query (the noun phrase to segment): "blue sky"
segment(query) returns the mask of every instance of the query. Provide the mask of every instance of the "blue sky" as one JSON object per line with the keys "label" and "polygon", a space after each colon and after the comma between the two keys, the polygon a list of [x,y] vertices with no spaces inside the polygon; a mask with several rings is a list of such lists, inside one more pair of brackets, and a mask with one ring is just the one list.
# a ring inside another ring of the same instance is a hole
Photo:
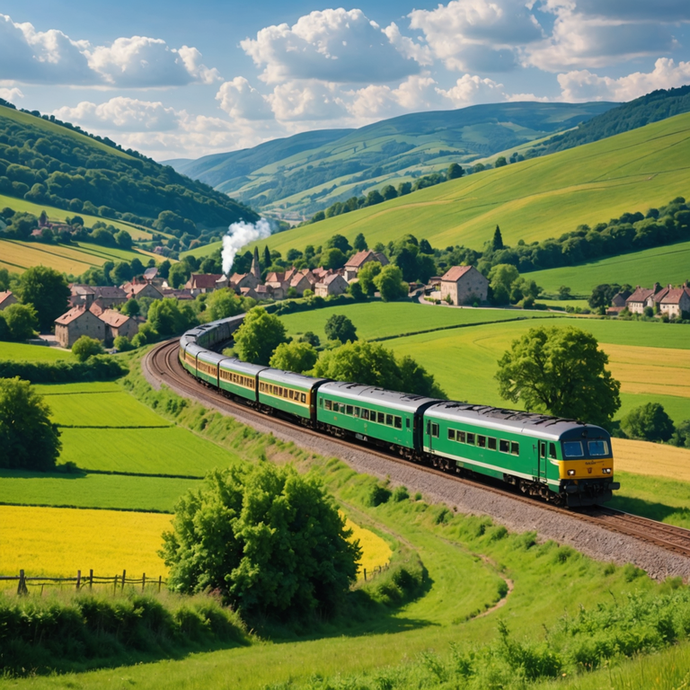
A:
{"label": "blue sky", "polygon": [[690,2],[683,0],[451,0],[444,3],[410,0],[358,2],[347,6],[303,0],[299,2],[245,1],[120,0],[116,3],[76,0],[0,0],[0,96],[24,108],[50,113],[162,160],[203,155],[255,145],[265,140],[317,128],[355,127],[408,112],[465,107],[472,104],[512,100],[625,101],[656,89],[690,84]]}

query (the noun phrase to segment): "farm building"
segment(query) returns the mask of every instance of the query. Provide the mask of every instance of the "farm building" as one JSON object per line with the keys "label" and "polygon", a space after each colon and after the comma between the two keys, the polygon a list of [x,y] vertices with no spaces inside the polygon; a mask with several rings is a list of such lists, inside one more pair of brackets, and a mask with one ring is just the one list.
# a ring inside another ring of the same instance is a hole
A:
{"label": "farm building", "polygon": [[646,306],[654,306],[654,296],[659,290],[659,285],[655,284],[654,288],[651,289],[643,288],[638,285],[631,295],[626,300],[626,305],[630,313],[642,314]]}
{"label": "farm building", "polygon": [[18,302],[18,300],[15,296],[11,291],[0,292],[0,310],[3,310],[8,307]]}
{"label": "farm building", "polygon": [[487,301],[489,282],[477,269],[471,266],[454,266],[441,277],[441,298],[455,305],[459,305],[476,302],[482,303]]}
{"label": "farm building", "polygon": [[348,287],[347,281],[338,273],[326,276],[321,282],[316,283],[314,290],[316,296],[325,297],[332,295],[340,295],[347,291]]}
{"label": "farm building", "polygon": [[223,277],[222,274],[191,274],[190,278],[185,285],[185,289],[191,290],[192,294],[196,296],[197,294],[212,292],[217,288],[217,282]]}
{"label": "farm building", "polygon": [[124,284],[122,287],[128,299],[138,299],[146,297],[156,300],[163,299],[163,292],[157,287],[151,283],[141,283],[133,282]]}
{"label": "farm building", "polygon": [[112,309],[105,309],[98,317],[106,326],[106,328],[104,340],[110,342],[119,336],[125,336],[131,339],[138,331],[138,324],[133,318]]}
{"label": "farm building", "polygon": [[236,289],[249,288],[255,288],[258,284],[256,277],[252,273],[240,274],[234,273],[230,278],[230,282]]}
{"label": "farm building", "polygon": [[685,313],[690,314],[690,288],[687,283],[679,288],[674,288],[669,285],[664,295],[659,302],[659,310],[661,314],[667,314],[669,318],[677,318],[682,317]]}
{"label": "farm building", "polygon": [[83,305],[74,307],[55,320],[55,333],[56,339],[59,345],[64,348],[70,349],[76,340],[80,337],[84,335],[100,340],[105,340],[106,334],[106,324],[97,316]]}
{"label": "farm building", "polygon": [[387,258],[381,253],[377,253],[370,250],[364,250],[357,253],[350,258],[345,265],[344,270],[344,278],[348,283],[355,279],[359,271],[365,263],[372,261],[377,261],[383,266],[387,265],[389,262]]}

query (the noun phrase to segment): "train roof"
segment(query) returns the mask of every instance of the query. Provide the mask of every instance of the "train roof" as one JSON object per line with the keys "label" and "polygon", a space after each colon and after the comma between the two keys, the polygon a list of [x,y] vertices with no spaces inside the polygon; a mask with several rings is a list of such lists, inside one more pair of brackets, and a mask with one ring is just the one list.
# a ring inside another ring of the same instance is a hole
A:
{"label": "train roof", "polygon": [[226,356],[204,348],[202,350],[198,355],[198,360],[216,365],[223,360],[228,358]]}
{"label": "train roof", "polygon": [[226,356],[221,357],[221,369],[235,372],[250,376],[255,376],[260,372],[268,368],[264,366],[248,363],[242,361],[236,358],[230,358]]}
{"label": "train roof", "polygon": [[427,397],[419,395],[402,393],[360,384],[343,382],[329,382],[319,387],[319,394],[331,394],[350,399],[361,405],[368,403],[390,407],[400,411],[415,413],[422,407],[437,403],[437,399]]}
{"label": "train roof", "polygon": [[317,383],[329,381],[327,378],[316,378],[297,373],[270,368],[266,368],[261,373],[260,378],[265,379],[281,384],[288,385],[292,385],[311,388]]}
{"label": "train roof", "polygon": [[208,352],[206,349],[200,346],[194,342],[188,342],[185,347],[185,351],[192,355],[192,356],[196,356]]}
{"label": "train roof", "polygon": [[571,435],[574,430],[580,432],[587,430],[608,433],[599,427],[582,423],[575,420],[557,417],[538,413],[534,413],[459,402],[443,401],[432,406],[425,412],[425,416],[440,418],[446,420],[480,425],[488,429],[510,431],[514,433],[524,433],[551,440],[557,440],[567,433]]}

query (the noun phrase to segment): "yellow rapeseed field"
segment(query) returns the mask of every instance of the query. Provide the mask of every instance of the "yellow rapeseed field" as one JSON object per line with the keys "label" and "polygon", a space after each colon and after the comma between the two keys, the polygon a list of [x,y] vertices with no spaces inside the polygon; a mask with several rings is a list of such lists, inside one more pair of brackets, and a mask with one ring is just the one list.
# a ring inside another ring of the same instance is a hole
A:
{"label": "yellow rapeseed field", "polygon": [[690,482],[690,450],[667,445],[655,444],[650,442],[613,438],[612,443],[616,469],[639,474],[663,477]]}
{"label": "yellow rapeseed field", "polygon": [[[75,576],[78,569],[85,575],[93,568],[95,575],[112,576],[122,573],[123,569],[132,577],[140,577],[144,572],[148,578],[166,577],[167,569],[156,553],[162,544],[161,534],[170,527],[172,516],[167,514],[102,510],[83,510],[63,508],[0,506],[0,575],[15,575],[23,568],[27,575],[64,577]],[[373,533],[347,520],[347,527],[353,530],[353,539],[359,539],[363,550],[361,568],[366,568],[368,573],[373,572],[375,567],[384,565],[390,560],[391,550],[385,541]]]}
{"label": "yellow rapeseed field", "polygon": [[690,397],[690,350],[602,344],[602,348],[610,357],[609,366],[613,376],[621,382],[621,389],[623,393],[669,395],[684,397]]}

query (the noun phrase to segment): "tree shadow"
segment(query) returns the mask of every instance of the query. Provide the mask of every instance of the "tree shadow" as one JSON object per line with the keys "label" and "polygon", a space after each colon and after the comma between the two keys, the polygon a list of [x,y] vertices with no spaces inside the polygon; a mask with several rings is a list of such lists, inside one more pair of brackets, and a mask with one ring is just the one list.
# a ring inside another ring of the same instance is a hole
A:
{"label": "tree shadow", "polygon": [[608,507],[637,515],[658,521],[664,521],[672,517],[674,518],[674,524],[680,524],[685,527],[690,527],[690,508],[683,506],[672,506],[658,502],[649,501],[638,498],[622,496],[615,496],[612,500],[607,503]]}
{"label": "tree shadow", "polygon": [[54,479],[85,479],[88,473],[82,470],[76,468],[68,472],[52,471],[41,472],[39,471],[33,471],[14,469],[0,469],[0,479],[45,479],[49,478]]}

